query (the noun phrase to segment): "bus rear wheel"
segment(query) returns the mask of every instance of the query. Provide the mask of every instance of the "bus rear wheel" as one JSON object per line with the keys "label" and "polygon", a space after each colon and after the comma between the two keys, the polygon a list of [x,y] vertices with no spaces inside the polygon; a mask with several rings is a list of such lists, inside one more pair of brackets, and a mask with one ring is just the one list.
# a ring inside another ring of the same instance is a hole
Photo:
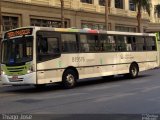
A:
{"label": "bus rear wheel", "polygon": [[136,63],[132,63],[129,69],[129,73],[125,74],[124,76],[125,78],[129,78],[133,79],[137,77],[139,72],[139,68],[137,64]]}
{"label": "bus rear wheel", "polygon": [[132,63],[130,67],[128,76],[133,79],[137,77],[139,72],[139,69],[137,64],[133,63]]}
{"label": "bus rear wheel", "polygon": [[77,82],[77,77],[78,79],[76,72],[74,70],[68,69],[70,70],[66,70],[63,75],[62,79],[62,83],[64,88],[69,89],[75,87]]}

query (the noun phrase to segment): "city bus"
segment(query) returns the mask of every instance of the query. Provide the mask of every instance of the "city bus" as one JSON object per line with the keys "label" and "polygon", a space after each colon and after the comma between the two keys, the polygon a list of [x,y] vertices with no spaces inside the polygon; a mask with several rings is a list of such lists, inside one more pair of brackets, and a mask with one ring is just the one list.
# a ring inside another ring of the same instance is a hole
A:
{"label": "city bus", "polygon": [[139,72],[151,69],[158,67],[159,63],[159,56],[157,44],[156,35],[148,33],[134,33],[124,32],[108,31],[85,29],[62,28],[40,27],[35,27],[29,26],[15,29],[5,32],[2,42],[2,49],[1,78],[3,84],[16,85],[42,85],[58,83],[62,83],[65,88],[71,88],[75,87],[76,83],[81,80],[86,78],[99,77],[113,76],[118,74],[127,76],[131,78],[136,78]]}

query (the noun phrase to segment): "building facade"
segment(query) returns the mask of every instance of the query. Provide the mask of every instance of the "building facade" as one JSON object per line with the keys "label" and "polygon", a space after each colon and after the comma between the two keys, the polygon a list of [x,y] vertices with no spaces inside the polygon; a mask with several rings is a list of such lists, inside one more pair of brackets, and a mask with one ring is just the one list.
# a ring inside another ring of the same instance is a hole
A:
{"label": "building facade", "polygon": [[160,10],[157,14],[155,8],[157,5],[160,5],[160,0],[151,0],[152,2],[151,1],[152,5],[151,12],[150,21],[149,25],[147,29],[149,31],[157,31],[158,30],[159,32],[160,26]]}
{"label": "building facade", "polygon": [[[60,0],[1,0],[2,28],[3,32],[14,28],[26,26],[37,26],[56,27],[60,27],[61,23],[61,17]],[[94,29],[105,29],[105,6],[104,0],[64,0],[64,7],[65,27],[69,27],[84,28],[86,27]],[[110,30],[123,31],[136,32],[137,30],[137,21],[136,17],[137,13],[137,9],[132,0],[111,0],[109,11],[109,16],[108,29]],[[151,16],[150,16],[144,11],[142,15],[142,27],[143,31],[150,26],[155,27],[155,26],[159,26],[160,22],[160,16],[156,15],[155,15],[154,11],[154,7],[153,7],[151,11]],[[160,0],[151,0],[153,6],[159,4]]]}

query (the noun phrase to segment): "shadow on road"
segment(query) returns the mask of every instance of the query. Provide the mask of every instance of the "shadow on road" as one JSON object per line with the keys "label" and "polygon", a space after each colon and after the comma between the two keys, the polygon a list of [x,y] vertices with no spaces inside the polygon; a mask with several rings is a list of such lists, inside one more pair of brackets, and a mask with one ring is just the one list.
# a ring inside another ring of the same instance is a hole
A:
{"label": "shadow on road", "polygon": [[[51,84],[49,85],[45,85],[47,86],[37,88],[34,86],[5,86],[0,88],[0,93],[5,92],[13,93],[24,94],[22,93],[28,94],[41,93],[48,92],[52,91],[51,92],[55,91],[54,92],[65,90],[60,84]],[[79,80],[77,86],[73,89],[79,88],[77,89],[82,88],[87,86],[91,86],[98,85],[106,83],[121,82],[132,80],[136,80],[139,81],[144,80],[144,78],[151,76],[153,75],[139,75],[138,78],[134,79],[130,79],[123,77],[125,76],[119,75],[112,78],[108,77],[108,80],[107,77],[104,79],[102,77],[96,78],[91,78]],[[69,88],[68,90],[70,90]]]}
{"label": "shadow on road", "polygon": [[119,76],[116,76],[112,78],[108,77],[108,80],[107,77],[105,79],[101,78],[99,78],[85,79],[83,82],[83,80],[79,82],[77,86],[75,87],[80,87],[93,85],[106,83],[121,82],[132,80],[136,80],[140,81],[141,80],[145,80],[142,78],[145,78],[150,76],[152,75],[140,75],[135,79],[131,79],[127,78],[122,75],[117,75]]}

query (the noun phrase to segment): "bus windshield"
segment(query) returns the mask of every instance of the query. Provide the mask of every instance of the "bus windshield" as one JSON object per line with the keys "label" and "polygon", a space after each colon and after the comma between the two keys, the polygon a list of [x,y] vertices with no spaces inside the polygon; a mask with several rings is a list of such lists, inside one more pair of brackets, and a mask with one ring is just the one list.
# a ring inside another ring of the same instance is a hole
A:
{"label": "bus windshield", "polygon": [[25,64],[25,62],[27,62],[32,61],[33,57],[33,37],[27,37],[23,36],[23,37],[16,38],[4,40],[2,43],[2,62],[3,64],[14,65]]}

